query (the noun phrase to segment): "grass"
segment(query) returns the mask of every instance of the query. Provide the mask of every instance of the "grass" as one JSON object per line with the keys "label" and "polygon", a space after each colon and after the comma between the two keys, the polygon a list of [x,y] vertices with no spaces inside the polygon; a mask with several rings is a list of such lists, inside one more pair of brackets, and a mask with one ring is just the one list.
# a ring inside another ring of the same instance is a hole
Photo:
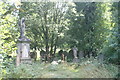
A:
{"label": "grass", "polygon": [[115,78],[118,73],[118,67],[112,64],[102,64],[102,65],[97,62],[97,60],[91,60],[93,61],[85,60],[80,63],[76,64],[70,63],[63,63],[56,65],[55,65],[48,63],[47,64],[45,63],[36,62],[31,64],[22,64],[19,66],[18,67],[12,66],[9,68],[8,67],[8,71],[7,74],[2,77],[13,78]]}

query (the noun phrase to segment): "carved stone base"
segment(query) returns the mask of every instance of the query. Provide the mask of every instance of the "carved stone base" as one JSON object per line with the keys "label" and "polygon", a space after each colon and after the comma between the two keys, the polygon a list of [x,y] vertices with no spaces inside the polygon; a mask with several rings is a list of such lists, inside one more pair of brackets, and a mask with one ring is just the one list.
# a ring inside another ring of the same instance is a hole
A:
{"label": "carved stone base", "polygon": [[25,63],[31,64],[32,62],[31,58],[21,58],[21,63],[25,64],[23,63],[27,64]]}
{"label": "carved stone base", "polygon": [[78,63],[80,60],[78,58],[74,58],[73,61],[73,63]]}

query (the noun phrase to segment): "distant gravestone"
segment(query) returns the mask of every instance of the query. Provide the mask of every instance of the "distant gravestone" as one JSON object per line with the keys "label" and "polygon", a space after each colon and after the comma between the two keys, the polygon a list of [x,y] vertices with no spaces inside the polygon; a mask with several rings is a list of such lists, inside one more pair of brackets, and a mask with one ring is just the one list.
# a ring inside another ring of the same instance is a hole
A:
{"label": "distant gravestone", "polygon": [[73,62],[75,63],[79,62],[79,60],[77,56],[77,52],[78,50],[76,46],[74,46],[73,49],[73,55],[74,57]]}
{"label": "distant gravestone", "polygon": [[99,63],[103,63],[104,59],[104,54],[100,53],[101,54],[98,54],[97,58]]}
{"label": "distant gravestone", "polygon": [[42,61],[46,61],[47,59],[46,60],[47,56],[47,53],[43,50],[41,50],[40,53],[40,60]]}
{"label": "distant gravestone", "polygon": [[79,57],[80,61],[84,58],[84,54],[83,51],[80,51],[79,53]]}
{"label": "distant gravestone", "polygon": [[36,61],[37,57],[37,52],[34,50],[33,52],[29,52],[31,53],[29,54],[31,59],[34,61]]}
{"label": "distant gravestone", "polygon": [[20,31],[20,36],[17,42],[17,49],[18,47],[17,54],[16,63],[17,67],[20,63],[31,63],[31,59],[29,55],[30,53],[30,41],[25,35],[25,20],[26,19],[22,18],[20,24],[19,23]]}

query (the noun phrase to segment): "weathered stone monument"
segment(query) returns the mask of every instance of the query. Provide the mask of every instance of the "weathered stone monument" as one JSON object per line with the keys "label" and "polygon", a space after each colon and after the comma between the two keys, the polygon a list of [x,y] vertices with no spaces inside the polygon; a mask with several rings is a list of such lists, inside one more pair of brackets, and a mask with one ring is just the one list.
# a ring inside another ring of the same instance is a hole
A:
{"label": "weathered stone monument", "polygon": [[77,56],[77,52],[78,50],[76,46],[74,46],[73,49],[73,53],[74,57],[73,62],[75,63],[79,62],[79,60]]}
{"label": "weathered stone monument", "polygon": [[80,51],[79,54],[79,59],[80,61],[84,58],[84,54],[83,51]]}
{"label": "weathered stone monument", "polygon": [[25,35],[25,20],[26,19],[22,18],[19,25],[20,31],[20,36],[17,42],[17,49],[18,47],[17,54],[16,64],[17,66],[21,63],[31,63],[31,59],[29,55],[30,51],[30,41]]}
{"label": "weathered stone monument", "polygon": [[98,54],[97,58],[99,63],[101,63],[101,65],[104,61],[104,54],[100,53],[101,54]]}

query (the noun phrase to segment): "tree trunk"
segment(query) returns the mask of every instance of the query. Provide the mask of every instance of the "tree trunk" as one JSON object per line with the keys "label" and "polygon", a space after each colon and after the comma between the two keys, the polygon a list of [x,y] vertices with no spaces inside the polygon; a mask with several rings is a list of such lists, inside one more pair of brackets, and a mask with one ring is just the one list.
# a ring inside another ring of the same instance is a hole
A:
{"label": "tree trunk", "polygon": [[51,42],[51,46],[50,55],[54,54],[53,53],[53,49],[54,43],[53,45],[54,41],[53,42],[54,38],[54,34],[52,34]]}
{"label": "tree trunk", "polygon": [[[48,44],[49,43],[49,37],[48,37],[48,27],[47,27],[47,13],[44,13],[44,19],[45,19],[45,33],[44,36],[45,36],[45,39],[46,41],[45,41],[46,43],[45,44],[46,44],[46,54],[48,55],[49,54],[49,45]],[[47,57],[49,57],[47,56]]]}
{"label": "tree trunk", "polygon": [[55,41],[54,53],[53,55],[55,55],[57,47],[58,39],[58,35]]}

